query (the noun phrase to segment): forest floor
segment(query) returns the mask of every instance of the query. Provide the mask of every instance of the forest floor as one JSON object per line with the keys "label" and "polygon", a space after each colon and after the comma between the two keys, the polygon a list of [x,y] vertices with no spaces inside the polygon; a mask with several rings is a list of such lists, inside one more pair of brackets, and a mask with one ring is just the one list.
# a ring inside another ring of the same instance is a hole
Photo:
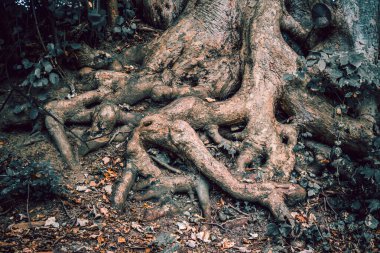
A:
{"label": "forest floor", "polygon": [[[184,195],[176,195],[174,201],[180,208],[181,212],[168,217],[164,217],[152,222],[144,222],[143,217],[144,209],[157,208],[159,204],[151,201],[141,202],[129,200],[125,213],[119,213],[110,206],[110,189],[120,173],[123,166],[123,145],[112,145],[92,153],[82,159],[83,171],[62,170],[64,186],[69,190],[68,199],[54,198],[35,201],[31,191],[28,205],[26,199],[12,199],[0,205],[0,252],[156,252],[166,250],[162,252],[257,252],[298,252],[307,248],[304,241],[291,238],[285,240],[284,246],[278,246],[267,233],[268,224],[274,221],[269,211],[257,205],[235,201],[213,185],[211,192],[211,197],[213,220],[207,232],[200,231],[203,224],[202,215],[197,203],[191,203],[190,198]],[[62,169],[63,165],[54,147],[45,135],[43,140],[28,146],[22,145],[30,136],[22,132],[12,134],[3,134],[2,150],[7,149],[11,153],[17,153],[30,160],[48,160],[57,167]],[[326,197],[316,197],[292,209],[298,222],[307,227],[314,223],[324,227],[341,216],[326,204]],[[333,230],[334,237],[329,242],[333,251],[339,252],[342,246],[349,243],[349,236]],[[29,223],[27,209],[29,210],[30,224]]]}
{"label": "forest floor", "polygon": [[[236,201],[227,195],[215,185],[211,185],[212,221],[205,224],[201,211],[196,201],[192,202],[187,195],[175,195],[173,200],[181,212],[149,222],[143,220],[144,210],[159,207],[159,203],[152,201],[139,202],[129,199],[125,213],[120,213],[113,209],[110,202],[111,187],[120,175],[125,162],[123,157],[126,143],[113,143],[80,159],[83,171],[73,171],[65,169],[63,162],[46,131],[39,135],[35,142],[30,143],[31,136],[28,132],[19,130],[15,132],[0,132],[0,153],[2,157],[6,155],[11,158],[32,161],[48,161],[62,176],[62,183],[68,191],[66,197],[55,197],[38,200],[32,191],[26,196],[8,199],[0,202],[0,252],[149,252],[319,252],[323,250],[335,252],[342,252],[348,248],[358,252],[363,248],[353,234],[348,234],[346,229],[340,229],[338,225],[343,222],[343,227],[347,226],[344,221],[350,215],[339,208],[339,201],[334,201],[339,197],[341,202],[345,197],[349,199],[349,189],[337,183],[335,188],[316,195],[290,210],[302,229],[316,228],[314,232],[310,232],[307,239],[289,234],[286,226],[277,225],[269,211],[258,205]],[[149,107],[149,101],[144,101],[129,109],[136,111],[154,112],[159,107]],[[219,148],[210,142],[208,146],[211,152],[227,163],[232,162]],[[365,245],[374,252],[379,251],[374,245]],[[8,160],[1,160],[0,166],[5,166]],[[205,225],[209,226],[207,231],[201,229]],[[336,229],[329,226],[336,223]]]}

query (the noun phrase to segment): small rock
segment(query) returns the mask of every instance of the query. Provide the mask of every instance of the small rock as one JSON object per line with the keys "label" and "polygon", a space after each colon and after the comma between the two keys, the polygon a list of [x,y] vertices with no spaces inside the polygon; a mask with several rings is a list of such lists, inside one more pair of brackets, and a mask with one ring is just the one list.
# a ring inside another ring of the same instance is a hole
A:
{"label": "small rock", "polygon": [[186,211],[183,213],[184,215],[190,217],[191,216],[190,212]]}

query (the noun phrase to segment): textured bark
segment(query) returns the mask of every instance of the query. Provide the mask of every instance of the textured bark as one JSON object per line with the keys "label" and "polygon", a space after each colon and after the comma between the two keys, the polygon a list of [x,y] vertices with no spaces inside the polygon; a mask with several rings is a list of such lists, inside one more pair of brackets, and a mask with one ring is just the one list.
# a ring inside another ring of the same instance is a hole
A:
{"label": "textured bark", "polygon": [[[343,51],[350,50],[365,53],[373,62],[378,50],[378,33],[375,26],[361,31],[362,15],[367,21],[377,17],[378,10],[365,11],[364,3],[356,4],[359,11],[348,13],[349,6],[356,3],[350,1],[333,6],[324,1],[293,1],[269,0],[263,1],[241,0],[158,1],[146,0],[138,2],[149,22],[168,29],[159,37],[146,46],[129,49],[124,54],[128,61],[140,65],[141,70],[130,74],[109,70],[87,71],[86,78],[96,84],[95,90],[86,92],[70,100],[50,102],[45,108],[55,117],[48,116],[45,122],[47,127],[69,167],[78,169],[79,163],[69,141],[64,127],[65,123],[93,123],[82,138],[87,144],[80,143],[79,151],[84,154],[107,143],[114,128],[120,125],[129,124],[129,130],[135,127],[127,147],[127,160],[125,172],[114,189],[113,201],[118,208],[122,209],[131,189],[143,193],[133,195],[139,200],[158,198],[179,192],[187,192],[192,197],[196,193],[206,218],[211,216],[207,181],[211,181],[235,198],[259,203],[268,207],[277,218],[292,220],[286,204],[294,203],[303,199],[306,193],[300,186],[287,183],[296,162],[293,150],[301,128],[311,132],[317,142],[332,145],[339,139],[345,152],[360,157],[367,156],[375,136],[374,129],[378,103],[374,97],[362,106],[360,116],[356,118],[341,116],[338,122],[329,98],[312,95],[303,85],[284,81],[283,75],[297,72],[297,53],[330,48]],[[171,168],[151,158],[147,151],[152,146],[172,152],[197,169],[197,173],[181,171],[175,175],[159,168]],[[198,133],[205,132],[215,144],[237,151],[237,158],[232,169],[211,155]],[[125,112],[118,105],[125,103],[131,105],[148,98],[160,102],[172,102],[153,114],[145,116]],[[312,8],[321,3],[331,15],[331,19],[323,20],[316,26]],[[98,58],[91,54],[82,53],[78,57],[84,59],[81,64],[97,68],[105,66],[93,60]],[[164,209],[147,214],[147,220],[178,210],[165,202]],[[280,107],[293,120],[289,125],[275,117]],[[237,132],[225,133],[220,129],[237,125],[245,127]],[[364,37],[365,46],[359,46],[355,36]],[[367,7],[375,1],[367,0]],[[289,44],[284,40],[287,35]]]}

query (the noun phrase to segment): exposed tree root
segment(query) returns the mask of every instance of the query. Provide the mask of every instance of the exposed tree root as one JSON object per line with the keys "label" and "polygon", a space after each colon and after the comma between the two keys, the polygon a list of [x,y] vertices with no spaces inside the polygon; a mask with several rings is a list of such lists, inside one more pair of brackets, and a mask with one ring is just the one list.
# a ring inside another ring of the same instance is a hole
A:
{"label": "exposed tree root", "polygon": [[[111,141],[114,129],[121,125],[129,125],[123,132],[124,138],[136,127],[128,144],[126,169],[114,190],[113,201],[117,208],[123,209],[129,192],[133,189],[135,199],[142,200],[157,198],[164,204],[162,210],[147,210],[146,219],[150,220],[179,210],[162,197],[178,193],[188,193],[192,199],[196,192],[205,217],[209,219],[211,212],[207,179],[211,181],[235,198],[246,201],[256,202],[268,207],[277,219],[293,221],[287,206],[303,199],[306,193],[301,187],[287,182],[296,162],[293,151],[301,127],[312,133],[318,141],[331,145],[336,140],[341,141],[345,152],[365,156],[374,137],[373,129],[376,101],[362,107],[358,120],[341,115],[337,126],[332,107],[326,99],[311,95],[303,86],[284,82],[284,74],[297,72],[297,53],[284,41],[280,28],[292,35],[294,40],[306,42],[303,50],[324,47],[312,26],[303,26],[299,23],[302,18],[290,16],[281,0],[252,1],[246,0],[154,1],[143,1],[152,23],[164,21],[163,26],[170,25],[185,7],[184,12],[177,22],[144,49],[147,53],[143,58],[134,48],[125,53],[131,61],[142,62],[142,71],[130,74],[112,71],[88,72],[87,78],[96,82],[96,90],[88,91],[70,100],[50,102],[45,108],[60,121],[46,116],[46,125],[64,159],[71,168],[80,168],[77,153],[73,151],[64,127],[66,123],[91,123],[89,130],[83,133],[79,153],[85,154]],[[153,146],[162,148],[174,153],[197,169],[197,173],[186,173],[175,169],[150,156],[147,150]],[[214,143],[238,154],[233,168],[229,168],[211,155],[196,131],[205,131]],[[162,102],[172,102],[152,115],[144,116],[123,111],[119,105],[125,103],[131,105],[148,98]],[[278,106],[294,119],[290,125],[275,119]],[[220,129],[235,125],[245,125],[239,132],[223,135]],[[320,155],[327,156],[324,149],[309,144]],[[340,42],[342,37],[338,34],[326,43]],[[330,22],[337,22],[337,32],[341,22],[341,12],[338,18]],[[175,174],[161,171],[158,165],[163,166]],[[93,60],[91,66],[99,66]],[[344,40],[341,45],[349,46]],[[167,14],[174,11],[173,17]],[[302,1],[295,1],[303,6]]]}

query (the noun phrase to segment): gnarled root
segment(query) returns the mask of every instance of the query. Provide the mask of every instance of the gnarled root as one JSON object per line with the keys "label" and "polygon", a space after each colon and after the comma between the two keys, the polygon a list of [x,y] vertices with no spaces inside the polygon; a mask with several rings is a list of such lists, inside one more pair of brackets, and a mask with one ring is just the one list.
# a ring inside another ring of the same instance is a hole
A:
{"label": "gnarled root", "polygon": [[[218,161],[211,155],[194,130],[187,122],[180,120],[169,121],[160,115],[156,115],[147,118],[142,121],[140,127],[135,130],[139,137],[140,146],[137,150],[134,144],[134,150],[129,150],[132,156],[129,162],[140,164],[142,158],[147,156],[141,142],[158,145],[175,153],[193,163],[203,175],[218,185],[224,190],[236,198],[247,201],[256,202],[268,207],[279,220],[291,219],[285,201],[293,203],[303,199],[305,195],[304,189],[296,185],[271,182],[257,183],[248,184],[240,181],[233,176],[225,165]],[[138,199],[143,199],[161,196],[163,192],[174,191],[188,191],[195,186],[191,184],[192,180],[181,178],[181,180],[175,177],[170,179],[162,178],[161,173],[153,163],[145,160],[145,166],[139,166],[141,173],[147,176],[153,172],[155,175],[150,182],[154,182],[150,189]],[[125,192],[124,186],[120,185],[115,189],[115,192]],[[124,199],[115,199],[114,202],[124,201]],[[202,206],[203,197],[199,197]]]}

